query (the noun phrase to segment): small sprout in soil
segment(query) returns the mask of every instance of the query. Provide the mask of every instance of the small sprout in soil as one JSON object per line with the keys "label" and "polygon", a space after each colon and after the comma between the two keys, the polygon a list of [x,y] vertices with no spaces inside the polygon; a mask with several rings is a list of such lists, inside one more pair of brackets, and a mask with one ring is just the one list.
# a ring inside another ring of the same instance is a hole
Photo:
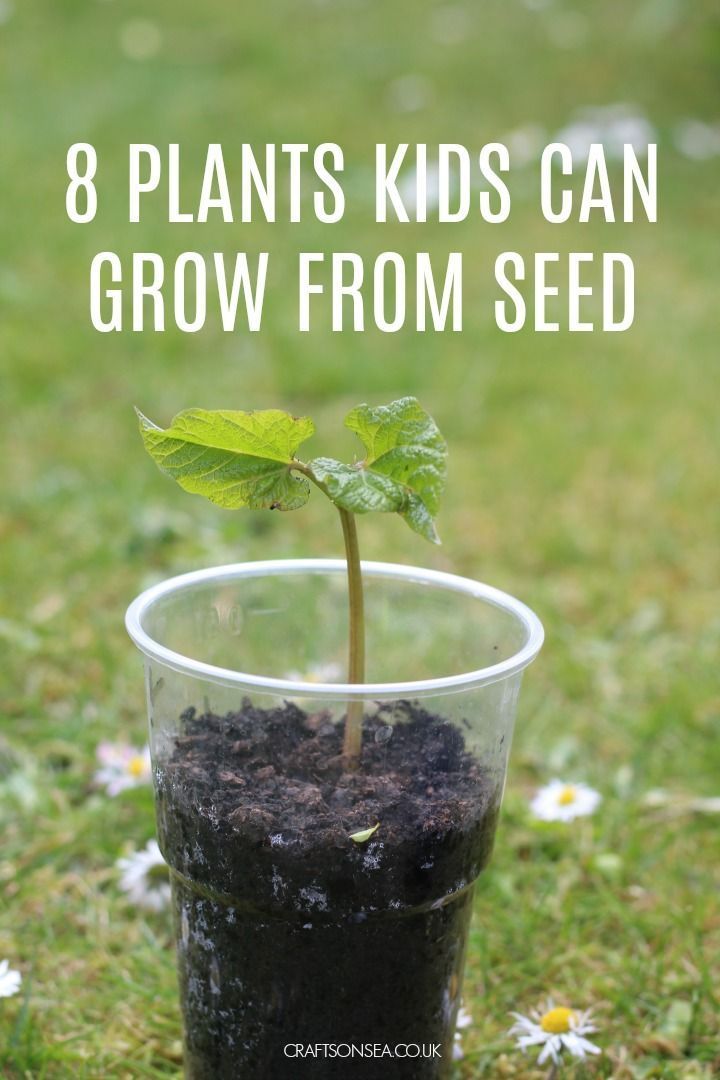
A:
{"label": "small sprout in soil", "polygon": [[380,824],[378,821],[373,827],[350,834],[350,839],[359,844],[367,842],[375,833],[380,828]]}
{"label": "small sprout in soil", "polygon": [[[306,417],[298,418],[279,410],[240,411],[189,409],[178,414],[166,430],[157,426],[138,411],[144,445],[161,470],[185,489],[228,509],[248,508],[287,511],[297,509],[308,501],[311,483],[324,493],[339,511],[346,553],[350,610],[348,681],[356,685],[365,682],[365,643],[363,589],[355,515],[376,511],[398,513],[412,529],[430,541],[439,544],[434,522],[446,477],[446,443],[434,421],[413,397],[404,397],[385,406],[358,405],[345,417],[345,425],[362,441],[365,457],[349,465],[323,456],[305,463],[294,456],[300,445],[315,433],[314,422]],[[359,700],[348,704],[343,753],[349,766],[356,764],[361,752],[363,702]]]}

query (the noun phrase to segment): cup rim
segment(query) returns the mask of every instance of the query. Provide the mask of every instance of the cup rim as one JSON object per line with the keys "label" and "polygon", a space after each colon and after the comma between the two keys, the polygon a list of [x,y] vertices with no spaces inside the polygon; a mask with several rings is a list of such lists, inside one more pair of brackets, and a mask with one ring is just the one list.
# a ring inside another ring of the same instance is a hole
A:
{"label": "cup rim", "polygon": [[211,665],[176,652],[159,643],[146,632],[142,624],[143,617],[155,602],[171,593],[213,580],[221,583],[237,579],[297,573],[346,573],[345,559],[285,559],[245,562],[201,569],[166,579],[142,592],[128,607],[125,618],[127,632],[137,647],[145,656],[181,673],[252,692],[264,692],[291,697],[337,700],[417,698],[474,689],[509,677],[520,672],[536,658],[544,639],[543,626],[536,614],[526,605],[506,592],[472,579],[441,571],[385,562],[361,561],[362,572],[369,577],[402,580],[454,592],[475,598],[512,615],[524,627],[525,639],[520,649],[511,656],[495,664],[460,674],[414,681],[354,684],[342,683],[315,683],[257,675]]}

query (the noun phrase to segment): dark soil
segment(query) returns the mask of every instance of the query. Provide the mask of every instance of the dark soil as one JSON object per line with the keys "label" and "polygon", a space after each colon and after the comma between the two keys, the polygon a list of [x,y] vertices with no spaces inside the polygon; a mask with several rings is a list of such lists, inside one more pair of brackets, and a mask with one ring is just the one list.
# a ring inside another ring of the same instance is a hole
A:
{"label": "dark soil", "polygon": [[[342,757],[343,724],[323,713],[309,714],[290,702],[275,710],[262,710],[245,701],[240,711],[223,717],[187,710],[170,756],[158,769],[157,798],[160,844],[173,871],[180,977],[185,1019],[187,1075],[195,1080],[341,1078],[421,1080],[446,1076],[450,1065],[454,1019],[460,995],[466,931],[474,879],[490,857],[499,800],[498,784],[466,748],[460,728],[410,702],[396,702],[386,711],[364,719],[362,763],[348,771]],[[346,1044],[442,1044],[442,1058],[287,1057],[286,1044]],[[349,834],[380,824],[368,842],[356,843]]]}

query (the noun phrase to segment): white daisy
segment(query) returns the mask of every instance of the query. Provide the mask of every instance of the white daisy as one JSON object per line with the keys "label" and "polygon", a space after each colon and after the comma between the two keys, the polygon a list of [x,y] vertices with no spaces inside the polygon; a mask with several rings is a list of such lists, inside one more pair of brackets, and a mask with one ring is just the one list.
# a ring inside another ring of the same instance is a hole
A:
{"label": "white daisy", "polygon": [[686,812],[709,813],[720,813],[720,796],[702,797],[695,797],[678,793],[670,793],[659,789],[647,792],[642,802],[645,806],[653,808],[666,808],[672,813],[680,815]]}
{"label": "white daisy", "polygon": [[600,1054],[602,1050],[583,1036],[597,1030],[591,1019],[591,1011],[581,1011],[562,1006],[554,1006],[552,1001],[548,999],[544,1010],[532,1010],[529,1018],[513,1011],[516,1022],[507,1034],[517,1036],[517,1046],[524,1051],[529,1047],[538,1046],[542,1048],[537,1060],[540,1066],[549,1059],[557,1066],[560,1062],[563,1052],[567,1051],[571,1056],[583,1060],[586,1056]]}
{"label": "white daisy", "polygon": [[607,160],[623,160],[625,143],[630,144],[639,156],[647,156],[647,145],[657,141],[657,133],[647,118],[633,105],[620,103],[577,110],[575,117],[555,136],[555,140],[565,144],[570,148],[574,163],[581,163],[587,161],[592,143],[603,143]]}
{"label": "white daisy", "polygon": [[167,866],[156,841],[152,838],[143,850],[133,852],[129,856],[118,859],[116,865],[121,872],[119,884],[132,903],[144,910],[158,912],[166,908],[170,901],[171,893]]}
{"label": "white daisy", "polygon": [[140,786],[148,782],[151,777],[151,763],[149,747],[136,748],[127,744],[102,742],[96,747],[96,756],[101,768],[95,772],[94,779],[96,784],[104,786],[108,795],[114,796],[129,788]]}
{"label": "white daisy", "polygon": [[539,820],[569,822],[577,817],[591,815],[596,809],[602,798],[599,792],[582,783],[570,783],[556,779],[539,789],[530,804],[531,813]]}
{"label": "white daisy", "polygon": [[459,1030],[471,1026],[472,1022],[472,1015],[461,1005],[458,1011],[456,1022],[456,1028]]}
{"label": "white daisy", "polygon": [[10,969],[9,962],[6,958],[5,960],[0,961],[0,998],[13,996],[19,991],[22,980],[21,974],[17,970]]}
{"label": "white daisy", "polygon": [[680,122],[676,127],[674,133],[674,140],[676,148],[686,157],[693,160],[702,161],[720,155],[720,123],[708,123],[701,120],[688,118]]}
{"label": "white daisy", "polygon": [[461,1030],[466,1028],[472,1024],[472,1018],[465,1008],[461,1005],[458,1011],[456,1021],[456,1029],[454,1033],[454,1038],[452,1052],[452,1058],[455,1062],[464,1059]]}

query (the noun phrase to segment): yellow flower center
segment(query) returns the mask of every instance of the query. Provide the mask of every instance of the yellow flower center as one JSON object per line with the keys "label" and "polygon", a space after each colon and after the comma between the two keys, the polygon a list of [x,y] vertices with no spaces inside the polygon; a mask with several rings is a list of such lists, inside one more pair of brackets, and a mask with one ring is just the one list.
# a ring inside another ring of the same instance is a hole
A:
{"label": "yellow flower center", "polygon": [[539,1022],[543,1030],[551,1034],[560,1034],[569,1033],[571,1024],[575,1019],[575,1014],[572,1009],[565,1007],[555,1007],[544,1014]]}
{"label": "yellow flower center", "polygon": [[128,771],[132,777],[141,777],[145,770],[145,761],[141,756],[135,755],[130,760],[128,764]]}
{"label": "yellow flower center", "polygon": [[563,788],[558,797],[558,804],[562,806],[569,805],[576,801],[577,793],[576,788],[570,785]]}

